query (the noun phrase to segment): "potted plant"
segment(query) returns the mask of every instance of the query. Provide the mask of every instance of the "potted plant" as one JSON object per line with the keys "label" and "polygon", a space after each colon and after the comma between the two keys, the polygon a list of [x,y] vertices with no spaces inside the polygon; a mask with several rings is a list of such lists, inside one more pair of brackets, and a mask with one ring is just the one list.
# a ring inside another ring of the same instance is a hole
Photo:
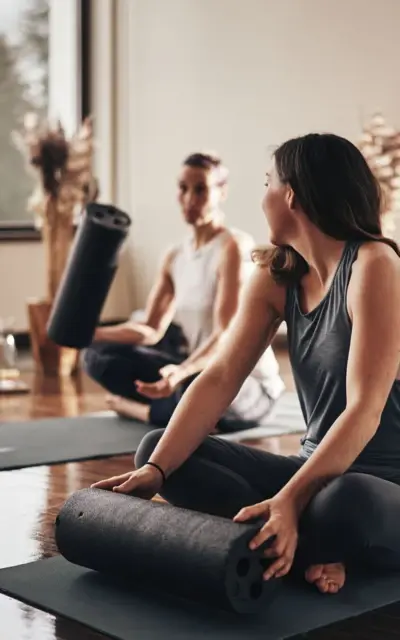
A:
{"label": "potted plant", "polygon": [[52,342],[47,335],[46,328],[53,302],[65,268],[74,234],[77,218],[87,202],[97,197],[97,187],[92,172],[93,140],[93,131],[91,118],[85,119],[74,134],[68,139],[60,122],[53,127],[47,122],[40,122],[36,114],[26,114],[22,130],[13,134],[14,142],[26,158],[29,171],[33,171],[36,176],[37,184],[28,205],[34,216],[36,226],[41,230],[46,266],[46,295],[44,299],[29,299],[27,304],[32,352],[36,367],[45,374],[70,375],[77,370],[79,353],[74,350],[60,347]]}

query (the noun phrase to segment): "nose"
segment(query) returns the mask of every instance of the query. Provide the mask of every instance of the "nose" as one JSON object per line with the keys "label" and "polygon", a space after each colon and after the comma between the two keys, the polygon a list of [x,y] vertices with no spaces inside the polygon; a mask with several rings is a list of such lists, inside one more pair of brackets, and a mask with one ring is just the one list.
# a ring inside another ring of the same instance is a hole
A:
{"label": "nose", "polygon": [[184,203],[186,207],[190,209],[190,208],[194,206],[196,201],[196,196],[194,192],[190,190],[188,190],[185,195],[184,199]]}

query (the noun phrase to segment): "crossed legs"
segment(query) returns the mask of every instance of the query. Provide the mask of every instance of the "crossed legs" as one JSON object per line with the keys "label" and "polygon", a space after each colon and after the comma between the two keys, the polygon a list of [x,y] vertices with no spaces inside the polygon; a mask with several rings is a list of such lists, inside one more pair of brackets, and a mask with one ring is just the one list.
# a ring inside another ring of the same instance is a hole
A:
{"label": "crossed legs", "polygon": [[[301,566],[308,567],[306,574],[308,580],[317,584],[321,591],[337,591],[344,582],[344,566],[360,563],[383,569],[400,569],[400,487],[396,484],[370,474],[351,471],[331,482],[317,494],[303,514],[299,527],[299,543],[296,561]],[[177,506],[210,513],[231,518],[243,507],[273,497],[302,465],[304,460],[296,456],[281,456],[209,436],[182,466],[169,477],[160,494],[169,502]],[[143,440],[136,454],[136,466],[140,467],[148,460],[163,432],[161,429],[150,432]]]}

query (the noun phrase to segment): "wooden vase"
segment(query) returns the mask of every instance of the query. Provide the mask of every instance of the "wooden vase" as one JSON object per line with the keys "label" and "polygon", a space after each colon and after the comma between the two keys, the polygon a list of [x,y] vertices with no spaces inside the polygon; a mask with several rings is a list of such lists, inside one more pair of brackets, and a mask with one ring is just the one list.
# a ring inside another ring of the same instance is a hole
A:
{"label": "wooden vase", "polygon": [[68,210],[61,213],[60,208],[60,204],[56,198],[48,197],[46,204],[45,214],[43,222],[42,232],[42,236],[45,253],[47,296],[48,300],[54,300],[66,266],[73,238],[74,229],[73,224],[73,210],[72,205]]}
{"label": "wooden vase", "polygon": [[79,351],[55,344],[47,335],[47,327],[52,307],[52,301],[54,300],[64,272],[72,242],[73,236],[72,209],[60,213],[58,198],[48,197],[45,204],[45,214],[43,219],[42,236],[45,254],[47,299],[29,300],[27,305],[30,331],[31,345],[36,370],[44,375],[55,376],[70,376],[77,372],[79,363]]}
{"label": "wooden vase", "polygon": [[48,337],[46,329],[51,311],[51,303],[45,300],[29,300],[27,304],[30,332],[31,345],[32,353],[36,369],[45,375],[54,376],[71,376],[78,372],[79,365],[79,352],[78,350],[65,347],[61,347],[56,344]]}

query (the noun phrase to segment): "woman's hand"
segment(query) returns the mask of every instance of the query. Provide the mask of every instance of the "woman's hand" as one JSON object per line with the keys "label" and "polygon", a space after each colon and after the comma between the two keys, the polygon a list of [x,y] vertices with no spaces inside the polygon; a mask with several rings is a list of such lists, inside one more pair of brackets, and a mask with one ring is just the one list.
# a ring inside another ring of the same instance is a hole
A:
{"label": "woman's hand", "polygon": [[149,465],[144,465],[140,469],[117,476],[102,480],[91,485],[91,488],[97,488],[122,493],[132,494],[138,497],[151,500],[158,492],[161,488],[163,481],[161,474],[156,468]]}
{"label": "woman's hand", "polygon": [[180,377],[181,367],[180,365],[172,364],[168,364],[160,369],[159,372],[162,378],[166,379],[171,378],[176,378]]}
{"label": "woman's hand", "polygon": [[139,393],[151,399],[155,399],[167,397],[173,394],[184,378],[180,365],[169,364],[159,370],[161,379],[153,383],[147,383],[140,381],[136,381],[136,387]]}
{"label": "woman's hand", "polygon": [[274,560],[264,574],[264,579],[269,579],[273,577],[281,577],[287,574],[292,566],[298,540],[298,516],[294,502],[286,497],[280,497],[278,493],[274,498],[244,508],[234,517],[234,521],[241,522],[256,518],[265,518],[266,522],[250,543],[250,548],[255,549],[259,547],[269,539],[274,539],[264,553],[265,556]]}

